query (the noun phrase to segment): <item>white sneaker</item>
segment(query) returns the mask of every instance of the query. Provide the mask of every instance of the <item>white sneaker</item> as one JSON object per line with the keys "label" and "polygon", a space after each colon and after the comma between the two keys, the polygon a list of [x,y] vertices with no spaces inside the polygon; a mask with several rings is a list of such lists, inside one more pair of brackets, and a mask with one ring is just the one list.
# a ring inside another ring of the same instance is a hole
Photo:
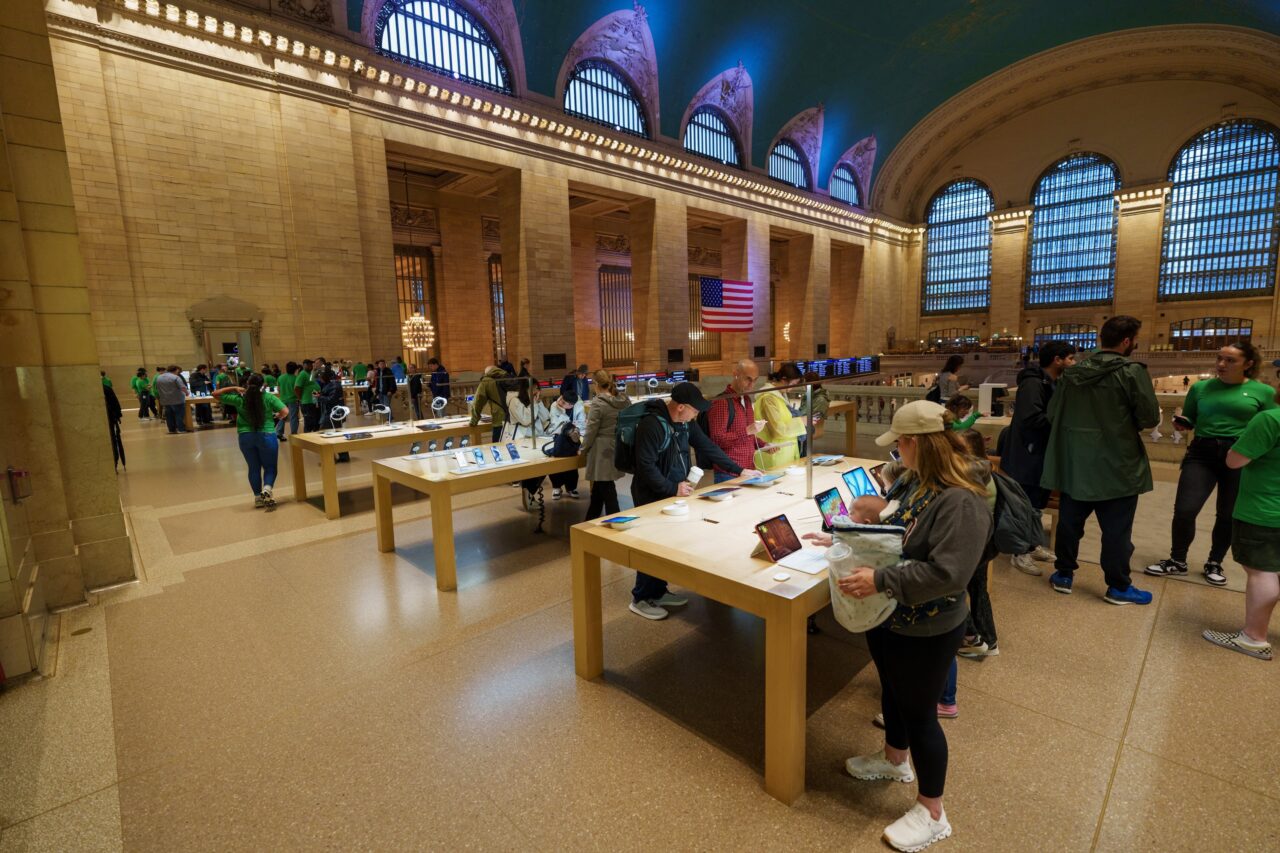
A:
{"label": "white sneaker", "polygon": [[553,491],[553,500],[560,500],[562,497],[562,490],[559,488],[555,488]]}
{"label": "white sneaker", "polygon": [[629,607],[630,611],[647,619],[655,621],[665,619],[669,615],[667,611],[652,601],[638,601],[631,603]]}
{"label": "white sneaker", "polygon": [[952,829],[943,810],[940,814],[939,820],[933,820],[929,810],[918,802],[900,818],[884,830],[883,837],[893,848],[906,853],[916,853],[925,849],[935,842],[951,836]]}
{"label": "white sneaker", "polygon": [[1034,576],[1042,576],[1042,569],[1035,563],[1034,552],[1031,553],[1018,555],[1011,558],[1011,563],[1013,567],[1022,572]]}
{"label": "white sneaker", "polygon": [[1037,546],[1032,553],[1032,558],[1038,561],[1051,562],[1056,561],[1056,554],[1052,551],[1043,546]]}
{"label": "white sneaker", "polygon": [[688,604],[688,598],[668,592],[658,599],[654,601],[654,604],[664,607],[683,606]]}
{"label": "white sneaker", "polygon": [[870,780],[887,779],[907,783],[913,782],[915,777],[909,761],[900,765],[896,765],[888,761],[883,749],[874,754],[849,758],[846,762],[846,770],[852,777],[862,780]]}

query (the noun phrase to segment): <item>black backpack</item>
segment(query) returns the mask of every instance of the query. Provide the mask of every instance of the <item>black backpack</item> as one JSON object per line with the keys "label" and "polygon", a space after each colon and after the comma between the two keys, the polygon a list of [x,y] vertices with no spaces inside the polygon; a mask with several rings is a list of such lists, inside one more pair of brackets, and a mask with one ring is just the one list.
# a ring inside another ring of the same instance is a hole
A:
{"label": "black backpack", "polygon": [[[635,473],[635,438],[641,420],[645,417],[647,404],[642,402],[631,405],[621,411],[618,416],[615,434],[614,467],[619,471],[626,473]],[[666,450],[672,440],[672,430],[665,419],[658,417],[663,428],[665,439],[661,450]]]}
{"label": "black backpack", "polygon": [[570,420],[562,425],[552,437],[551,441],[542,447],[542,451],[548,456],[560,458],[565,457],[572,457],[578,455],[581,443],[578,431],[574,423]]}
{"label": "black backpack", "polygon": [[1036,510],[1020,485],[1006,474],[993,470],[992,475],[996,485],[996,505],[994,511],[994,544],[999,552],[1013,556],[1029,553],[1045,542],[1040,512]]}
{"label": "black backpack", "polygon": [[942,404],[940,384],[935,383],[926,394],[924,399],[935,403]]}
{"label": "black backpack", "polygon": [[[697,425],[705,435],[710,436],[711,430],[709,417],[710,409],[699,414],[696,419]],[[735,420],[737,404],[735,400],[728,399],[727,403],[729,410],[727,421],[726,429],[731,428]]]}

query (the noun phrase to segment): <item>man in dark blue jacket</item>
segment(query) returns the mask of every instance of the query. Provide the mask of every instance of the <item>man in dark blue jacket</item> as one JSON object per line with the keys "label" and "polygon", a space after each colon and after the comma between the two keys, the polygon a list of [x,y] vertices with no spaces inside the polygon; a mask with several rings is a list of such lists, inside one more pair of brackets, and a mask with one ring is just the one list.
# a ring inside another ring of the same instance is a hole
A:
{"label": "man in dark blue jacket", "polygon": [[[636,426],[634,441],[634,474],[631,490],[634,505],[638,506],[667,498],[689,496],[695,487],[687,479],[691,466],[689,448],[696,450],[700,464],[712,465],[735,474],[757,475],[755,471],[744,469],[727,456],[698,426],[695,418],[711,406],[694,383],[684,382],[674,386],[669,400],[654,399],[647,402],[644,416]],[[666,581],[638,571],[630,611],[649,619],[660,620],[669,615],[665,607],[687,605],[687,598],[669,593]]]}
{"label": "man in dark blue jacket", "polygon": [[585,405],[590,397],[589,371],[587,364],[582,364],[577,367],[576,372],[567,374],[562,381],[560,388],[562,395],[567,395],[571,390]]}
{"label": "man in dark blue jacket", "polygon": [[[1043,510],[1047,505],[1051,492],[1040,485],[1046,448],[1052,430],[1047,411],[1057,381],[1065,369],[1075,364],[1075,346],[1061,341],[1049,341],[1041,347],[1038,365],[1030,365],[1022,369],[1018,375],[1017,393],[1011,425],[1006,436],[1000,466],[1003,472],[1019,483],[1036,509]],[[1033,552],[1014,556],[1011,561],[1014,567],[1030,575],[1039,576],[1043,573],[1035,560],[1053,561],[1056,555],[1043,546],[1038,546]]]}
{"label": "man in dark blue jacket", "polygon": [[427,361],[427,368],[430,373],[428,384],[432,400],[441,397],[447,400],[450,398],[450,377],[448,371],[437,358],[433,357]]}

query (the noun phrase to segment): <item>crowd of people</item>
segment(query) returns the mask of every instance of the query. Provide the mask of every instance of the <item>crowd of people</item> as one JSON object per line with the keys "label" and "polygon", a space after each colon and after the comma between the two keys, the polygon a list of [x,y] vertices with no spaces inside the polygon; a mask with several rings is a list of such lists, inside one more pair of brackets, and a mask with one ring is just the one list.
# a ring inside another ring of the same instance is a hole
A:
{"label": "crowd of people", "polygon": [[[1019,373],[1012,417],[990,456],[960,376],[963,358],[950,359],[938,379],[936,397],[900,406],[877,444],[895,447],[895,460],[880,471],[885,497],[859,497],[850,509],[850,522],[904,526],[902,559],[888,568],[859,568],[837,582],[841,592],[859,599],[882,592],[898,602],[888,620],[867,632],[867,642],[881,682],[881,712],[873,721],[885,730],[883,749],[847,760],[846,770],[857,779],[917,783],[917,803],[884,831],[886,839],[899,850],[920,850],[952,832],[942,804],[949,750],[938,718],[957,717],[957,657],[986,658],[1000,653],[987,575],[999,542],[1017,570],[1040,577],[1040,563],[1052,561],[1051,590],[1072,595],[1085,523],[1093,515],[1100,529],[1106,603],[1146,606],[1154,597],[1132,581],[1133,527],[1139,496],[1153,490],[1152,471],[1141,435],[1160,421],[1160,409],[1147,368],[1133,359],[1142,323],[1131,316],[1114,316],[1100,328],[1098,349],[1084,355],[1065,342],[1044,342]],[[694,383],[676,383],[669,394],[634,403],[608,372],[581,365],[564,377],[553,400],[546,402],[524,359],[519,371],[507,362],[486,367],[469,412],[472,426],[489,416],[494,442],[545,436],[550,456],[583,455],[590,492],[587,520],[620,512],[617,482],[631,473],[631,499],[636,506],[693,494],[698,477],[691,450],[718,482],[792,464],[810,450],[804,440],[822,429],[830,400],[820,383],[799,407],[788,394],[818,379],[787,362],[763,378],[755,361],[738,361],[724,392],[708,401]],[[1218,351],[1215,376],[1190,385],[1174,428],[1194,434],[1182,462],[1171,524],[1169,556],[1144,569],[1151,576],[1185,576],[1199,512],[1216,490],[1216,517],[1202,577],[1217,587],[1227,583],[1222,563],[1229,549],[1246,572],[1245,619],[1240,630],[1204,630],[1207,641],[1264,661],[1273,658],[1266,631],[1280,592],[1280,392],[1256,378],[1262,366],[1259,351],[1243,340]],[[272,507],[278,445],[288,424],[314,430],[342,400],[339,370],[321,358],[254,373],[218,364],[211,378],[202,365],[192,374],[235,419],[257,506]],[[163,412],[171,431],[180,431],[185,384],[176,365],[149,379],[142,368],[133,382],[141,419]],[[398,361],[351,366],[371,410],[407,380],[418,415],[423,379]],[[656,621],[688,602],[661,578],[637,570],[630,611]],[[1023,508],[1035,519],[1057,500],[1057,534],[1049,544],[1038,521],[1029,537],[1000,537],[1003,521]],[[551,476],[554,499],[580,497],[577,468]],[[433,358],[426,383],[433,399],[449,395],[449,373]],[[526,506],[541,487],[541,477],[522,482]],[[837,532],[805,534],[815,544],[830,545]]]}

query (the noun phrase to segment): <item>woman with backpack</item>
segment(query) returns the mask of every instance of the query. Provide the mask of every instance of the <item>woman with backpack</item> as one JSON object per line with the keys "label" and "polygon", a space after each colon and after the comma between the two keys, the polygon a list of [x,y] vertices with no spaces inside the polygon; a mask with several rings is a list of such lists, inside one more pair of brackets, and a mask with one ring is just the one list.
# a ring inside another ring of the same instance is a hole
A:
{"label": "woman with backpack", "polygon": [[[587,427],[585,407],[573,391],[569,389],[551,407],[549,431],[551,439],[552,456],[565,457],[577,455],[581,450],[581,441]],[[575,469],[550,475],[553,491],[553,500],[560,500],[566,491],[571,498],[581,497],[578,490],[579,470]]]}
{"label": "woman with backpack", "polygon": [[248,466],[248,478],[255,497],[255,508],[274,509],[273,488],[277,473],[278,453],[279,448],[274,422],[287,417],[288,407],[275,396],[264,392],[262,375],[250,374],[244,387],[230,386],[217,389],[212,393],[215,398],[234,408],[237,413],[238,444]]}
{"label": "woman with backpack", "polygon": [[[913,476],[900,478],[897,504],[886,504],[880,521],[905,527],[901,562],[884,569],[858,568],[837,582],[842,593],[863,599],[877,592],[887,592],[899,603],[886,621],[866,633],[867,644],[878,671],[882,689],[882,711],[886,727],[884,749],[848,759],[845,769],[856,779],[914,782],[919,775],[917,802],[907,813],[886,828],[884,838],[897,850],[920,850],[952,833],[942,804],[948,760],[947,740],[938,721],[938,704],[963,636],[967,610],[965,590],[976,565],[992,556],[992,515],[986,503],[986,489],[974,480],[972,460],[958,448],[942,405],[918,400],[898,408],[889,430],[876,440],[881,447],[896,443],[903,464]],[[831,535],[811,532],[803,537],[821,545],[830,544]]]}
{"label": "woman with backpack", "polygon": [[964,356],[956,354],[949,357],[942,370],[938,375],[933,389],[926,395],[926,399],[943,404],[962,391],[967,390],[969,386],[960,384],[958,372],[964,363]]}
{"label": "woman with backpack", "polygon": [[616,483],[624,475],[613,465],[618,414],[632,403],[630,399],[616,387],[609,373],[598,369],[592,377],[597,392],[589,403],[586,430],[583,435],[582,446],[587,455],[585,473],[592,493],[585,521],[620,512]]}

